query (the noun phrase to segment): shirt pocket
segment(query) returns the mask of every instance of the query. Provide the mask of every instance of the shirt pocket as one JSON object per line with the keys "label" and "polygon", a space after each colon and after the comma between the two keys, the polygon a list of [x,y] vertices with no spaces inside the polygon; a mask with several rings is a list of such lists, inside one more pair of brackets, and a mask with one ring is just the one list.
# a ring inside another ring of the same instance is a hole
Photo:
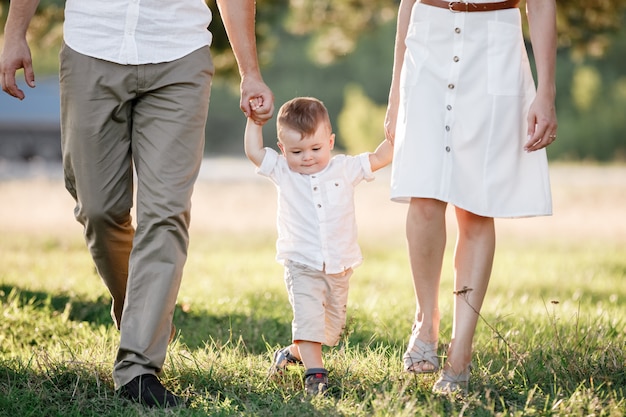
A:
{"label": "shirt pocket", "polygon": [[337,180],[333,180],[327,181],[323,184],[325,190],[329,205],[335,207],[344,205],[349,198],[350,198],[350,194],[344,180],[335,179]]}
{"label": "shirt pocket", "polygon": [[524,94],[522,72],[523,74],[523,57],[525,53],[525,48],[520,26],[514,24],[497,21],[488,21],[488,93],[494,95],[520,96]]}

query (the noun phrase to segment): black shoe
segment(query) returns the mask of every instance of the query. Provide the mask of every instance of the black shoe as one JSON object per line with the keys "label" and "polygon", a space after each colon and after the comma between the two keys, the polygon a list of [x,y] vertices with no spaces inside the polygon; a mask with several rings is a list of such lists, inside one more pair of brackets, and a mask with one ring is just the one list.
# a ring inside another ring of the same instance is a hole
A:
{"label": "black shoe", "polygon": [[177,396],[170,392],[163,386],[155,375],[151,374],[144,374],[136,377],[119,389],[120,396],[135,402],[149,407],[168,408],[184,407],[185,405],[183,398]]}
{"label": "black shoe", "polygon": [[304,377],[305,393],[310,396],[320,395],[324,395],[328,388],[328,371],[323,368],[311,368],[306,370]]}

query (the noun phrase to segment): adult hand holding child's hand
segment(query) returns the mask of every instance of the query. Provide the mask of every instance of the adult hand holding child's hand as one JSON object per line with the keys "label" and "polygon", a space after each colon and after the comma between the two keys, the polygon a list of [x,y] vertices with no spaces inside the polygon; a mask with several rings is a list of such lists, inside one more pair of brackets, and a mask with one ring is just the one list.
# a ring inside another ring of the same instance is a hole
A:
{"label": "adult hand holding child's hand", "polygon": [[272,92],[262,80],[252,80],[248,78],[244,78],[241,85],[241,101],[240,106],[245,115],[253,120],[257,124],[263,125],[272,118],[274,110],[274,98]]}

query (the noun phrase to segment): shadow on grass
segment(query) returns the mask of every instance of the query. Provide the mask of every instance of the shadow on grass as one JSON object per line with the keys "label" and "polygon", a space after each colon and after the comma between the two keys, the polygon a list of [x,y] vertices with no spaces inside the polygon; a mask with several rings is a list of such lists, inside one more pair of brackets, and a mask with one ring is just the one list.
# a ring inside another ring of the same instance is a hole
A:
{"label": "shadow on grass", "polygon": [[[347,340],[354,358],[361,358],[371,363],[371,367],[352,369],[353,362],[337,362],[333,375],[336,384],[327,408],[320,413],[320,405],[302,401],[299,374],[277,385],[267,382],[266,377],[239,356],[267,354],[267,346],[289,343],[291,314],[288,304],[280,301],[283,295],[279,291],[260,298],[256,293],[244,293],[227,308],[236,311],[219,314],[178,305],[175,314],[175,323],[179,330],[182,343],[192,350],[202,350],[208,342],[216,345],[215,354],[219,357],[223,345],[226,359],[214,369],[207,365],[214,359],[208,359],[199,367],[181,366],[175,381],[165,382],[198,400],[188,415],[242,415],[242,409],[252,415],[337,415],[334,401],[345,398],[357,403],[369,402],[370,407],[382,398],[397,398],[398,404],[416,401],[429,407],[433,413],[424,415],[459,415],[466,405],[432,399],[423,378],[409,376],[384,362],[401,351],[397,341],[381,338],[373,327],[365,327],[368,316],[355,316],[353,323],[350,319]],[[539,325],[534,322],[511,322],[508,327],[519,327],[521,336],[518,342],[520,357],[514,357],[496,340],[478,343],[475,353],[476,367],[472,374],[471,397],[467,405],[468,415],[493,415],[493,409],[506,414],[506,410],[543,410],[563,402],[570,407],[609,406],[616,410],[623,402],[623,388],[626,384],[623,321],[600,318],[584,327],[562,322]],[[47,360],[46,345],[42,344],[37,355],[27,359],[7,359],[0,356],[0,410],[8,410],[9,415],[61,415],[82,416],[129,415],[121,401],[110,401],[114,396],[109,361],[92,364]],[[89,301],[68,295],[26,290],[5,285],[0,287],[0,302],[3,307],[26,310],[42,316],[63,315],[70,320],[85,323],[92,327],[112,325],[109,315],[109,301],[104,297]],[[243,352],[236,352],[234,365],[227,361],[232,342],[243,344]],[[181,350],[174,357],[174,364],[189,360],[189,355]],[[71,326],[52,326],[51,332],[72,331]],[[37,317],[25,317],[28,326],[38,326]],[[385,355],[377,354],[372,341],[383,348]],[[29,338],[20,331],[13,336]],[[28,332],[34,334],[41,341],[41,332]],[[11,321],[4,324],[11,329]]]}
{"label": "shadow on grass", "polygon": [[83,300],[68,294],[52,294],[42,291],[34,291],[13,286],[4,285],[0,285],[0,302],[3,304],[10,302],[17,302],[19,306],[31,305],[40,310],[49,310],[52,312],[62,313],[69,308],[69,314],[68,318],[73,321],[82,322],[87,322],[94,326],[107,325],[112,323],[110,313],[110,301],[107,297],[102,296],[93,301]]}
{"label": "shadow on grass", "polygon": [[178,373],[174,379],[163,378],[164,384],[187,400],[188,408],[174,411],[145,409],[119,397],[113,386],[109,370],[98,366],[63,362],[42,361],[35,364],[14,359],[0,359],[0,416],[78,416],[83,417],[167,415],[196,416],[230,416],[253,415],[261,417],[305,415],[338,416],[332,399],[323,404],[305,398],[298,378],[285,382],[261,383],[258,377],[244,381],[226,378],[221,374],[212,374],[208,371],[200,373],[188,369]]}
{"label": "shadow on grass", "polygon": [[[190,310],[177,303],[174,316],[174,323],[182,342],[190,349],[202,348],[208,342],[224,345],[236,340],[242,340],[248,352],[252,354],[263,354],[267,352],[267,346],[285,345],[291,343],[291,322],[292,314],[290,305],[282,301],[283,293],[266,293],[270,296],[259,297],[257,293],[241,293],[235,306],[230,306],[231,310],[241,309],[246,312],[229,311],[222,314],[215,314],[200,308]],[[5,305],[13,303],[22,306],[27,306],[50,316],[66,314],[69,321],[87,323],[93,328],[104,326],[114,326],[110,314],[110,298],[102,296],[94,300],[87,300],[66,294],[52,294],[42,291],[37,291],[6,285],[0,285],[0,303]],[[347,334],[350,345],[368,346],[374,339],[377,344],[395,344],[400,341],[383,338],[372,329],[353,324],[357,322],[368,322],[368,317],[351,317],[349,312]]]}

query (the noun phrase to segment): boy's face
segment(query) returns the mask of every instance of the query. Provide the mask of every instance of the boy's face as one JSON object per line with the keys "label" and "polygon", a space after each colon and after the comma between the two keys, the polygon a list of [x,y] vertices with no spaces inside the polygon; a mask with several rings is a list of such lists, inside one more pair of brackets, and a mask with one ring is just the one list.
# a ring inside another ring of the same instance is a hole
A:
{"label": "boy's face", "polygon": [[286,127],[281,127],[278,133],[279,137],[278,145],[287,161],[289,168],[293,171],[302,174],[314,174],[323,170],[328,164],[331,158],[331,150],[333,149],[335,136],[326,125],[320,124],[313,135],[306,136],[302,137],[301,133]]}

